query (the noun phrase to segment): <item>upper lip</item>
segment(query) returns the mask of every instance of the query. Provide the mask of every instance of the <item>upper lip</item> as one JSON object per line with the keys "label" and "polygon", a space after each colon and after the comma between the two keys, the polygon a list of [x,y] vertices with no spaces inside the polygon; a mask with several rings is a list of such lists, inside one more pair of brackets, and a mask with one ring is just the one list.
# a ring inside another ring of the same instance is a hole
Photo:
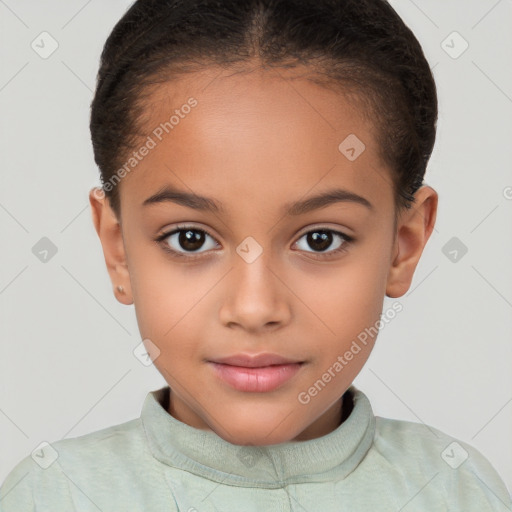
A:
{"label": "upper lip", "polygon": [[275,365],[297,363],[301,363],[302,361],[295,360],[271,353],[264,353],[255,355],[247,354],[238,354],[227,357],[211,360],[211,362],[251,368]]}

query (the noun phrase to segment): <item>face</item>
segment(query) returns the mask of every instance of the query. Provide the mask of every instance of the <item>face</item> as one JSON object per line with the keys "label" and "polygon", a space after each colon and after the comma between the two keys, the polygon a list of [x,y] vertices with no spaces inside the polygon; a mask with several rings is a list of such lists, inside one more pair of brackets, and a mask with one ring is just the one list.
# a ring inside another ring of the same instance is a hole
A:
{"label": "face", "polygon": [[[329,433],[341,423],[342,396],[366,362],[376,339],[367,336],[363,344],[361,334],[379,321],[385,295],[398,296],[406,292],[415,267],[435,219],[435,192],[424,187],[417,208],[399,223],[399,234],[394,231],[394,205],[390,171],[380,162],[372,125],[345,96],[282,70],[278,73],[258,69],[245,75],[211,70],[160,86],[152,95],[144,124],[149,148],[120,183],[121,198],[120,226],[104,200],[90,199],[114,286],[122,283],[126,293],[118,299],[127,304],[134,302],[140,332],[156,366],[171,387],[169,414],[195,428],[212,430],[230,443],[260,445],[310,439]],[[172,126],[164,124],[175,113]]]}

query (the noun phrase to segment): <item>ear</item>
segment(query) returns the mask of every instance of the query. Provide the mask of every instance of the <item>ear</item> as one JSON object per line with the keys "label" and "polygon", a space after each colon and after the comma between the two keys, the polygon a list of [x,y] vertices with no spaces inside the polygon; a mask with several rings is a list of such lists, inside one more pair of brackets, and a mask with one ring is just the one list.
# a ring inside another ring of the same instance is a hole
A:
{"label": "ear", "polygon": [[415,201],[410,209],[402,212],[397,222],[397,226],[393,260],[388,275],[386,290],[386,295],[393,298],[403,296],[410,287],[416,267],[425,246],[434,228],[437,212],[438,196],[435,190],[428,186],[423,186],[415,193]]}
{"label": "ear", "polygon": [[[119,302],[126,305],[133,304],[132,293],[125,250],[120,223],[111,207],[108,199],[101,188],[94,187],[89,193],[89,201],[91,206],[93,223],[102,245],[105,261],[111,280],[114,290],[114,294]],[[123,291],[118,291],[118,286],[122,287]]]}

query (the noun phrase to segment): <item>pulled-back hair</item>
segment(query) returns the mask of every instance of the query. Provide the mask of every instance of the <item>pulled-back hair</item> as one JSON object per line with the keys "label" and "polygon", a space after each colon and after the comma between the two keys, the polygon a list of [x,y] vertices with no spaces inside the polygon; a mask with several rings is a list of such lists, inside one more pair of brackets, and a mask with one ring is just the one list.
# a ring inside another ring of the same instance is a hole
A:
{"label": "pulled-back hair", "polygon": [[[90,127],[95,160],[100,170],[103,184],[110,180],[140,137],[146,93],[153,85],[213,66],[227,68],[254,67],[255,63],[264,67],[283,68],[305,67],[312,72],[308,78],[327,87],[338,87],[341,92],[351,93],[374,128],[381,161],[391,169],[396,209],[410,208],[415,193],[421,185],[434,146],[438,111],[436,87],[432,73],[418,40],[386,0],[137,0],[117,23],[104,45],[91,112]],[[104,191],[116,215],[120,217],[119,186]]]}

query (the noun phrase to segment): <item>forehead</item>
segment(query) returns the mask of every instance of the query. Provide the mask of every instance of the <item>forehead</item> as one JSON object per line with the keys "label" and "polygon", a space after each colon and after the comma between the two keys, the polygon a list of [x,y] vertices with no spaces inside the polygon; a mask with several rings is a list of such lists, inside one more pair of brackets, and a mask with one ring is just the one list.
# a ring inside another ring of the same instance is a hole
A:
{"label": "forehead", "polygon": [[355,97],[310,81],[304,73],[299,77],[297,71],[256,68],[250,72],[237,72],[212,68],[199,73],[195,73],[158,85],[147,98],[140,145],[152,146],[122,184],[122,203],[127,199],[133,204],[141,205],[146,198],[168,184],[187,192],[216,197],[228,213],[231,206],[261,205],[270,208],[333,186],[342,187],[367,198],[378,207],[392,206],[392,189],[390,173],[381,161],[375,135],[377,127],[373,125]]}

